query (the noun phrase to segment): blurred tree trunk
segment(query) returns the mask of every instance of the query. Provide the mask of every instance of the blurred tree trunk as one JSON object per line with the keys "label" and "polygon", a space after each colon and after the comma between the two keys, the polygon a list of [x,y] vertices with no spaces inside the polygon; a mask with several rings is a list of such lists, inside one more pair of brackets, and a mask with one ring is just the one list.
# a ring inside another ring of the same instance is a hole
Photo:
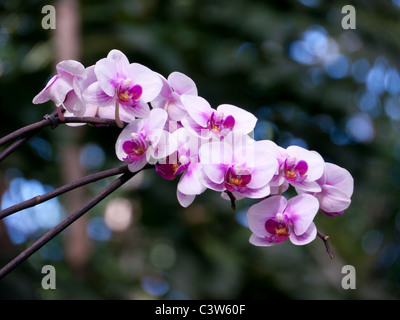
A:
{"label": "blurred tree trunk", "polygon": [[[60,0],[55,4],[56,10],[56,21],[57,25],[53,35],[55,58],[56,63],[69,59],[80,60],[81,37],[79,4],[77,0]],[[64,127],[64,136],[62,140],[60,166],[61,164],[62,183],[68,183],[84,176],[85,172],[80,164],[80,157],[81,141],[84,134],[85,127],[74,127],[72,131],[69,127]],[[90,245],[87,233],[87,216],[83,216],[69,227],[65,235],[65,258],[67,262],[74,271],[81,272],[84,270],[90,256]],[[74,212],[84,204],[86,191],[84,187],[72,191],[65,195],[65,204],[67,212],[70,214]]]}

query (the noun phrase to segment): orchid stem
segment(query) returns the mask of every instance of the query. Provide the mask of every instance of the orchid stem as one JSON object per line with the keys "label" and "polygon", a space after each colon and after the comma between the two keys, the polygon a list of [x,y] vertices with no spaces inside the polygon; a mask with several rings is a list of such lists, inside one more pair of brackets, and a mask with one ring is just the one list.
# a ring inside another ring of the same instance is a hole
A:
{"label": "orchid stem", "polygon": [[62,110],[61,106],[57,106],[57,112],[58,118],[62,121],[66,120],[65,119],[65,117],[63,113],[63,108]]}
{"label": "orchid stem", "polygon": [[123,128],[124,126],[123,122],[121,121],[120,116],[119,110],[120,106],[118,101],[116,101],[115,110],[115,120],[119,128]]}
{"label": "orchid stem", "polygon": [[0,162],[6,158],[20,146],[31,138],[35,134],[45,127],[51,126],[54,129],[58,124],[63,123],[65,124],[70,123],[83,123],[97,125],[108,125],[113,126],[118,125],[118,127],[124,127],[125,123],[120,120],[120,124],[117,124],[115,120],[110,119],[106,119],[94,117],[67,117],[63,116],[63,119],[59,119],[57,110],[50,114],[51,115],[46,115],[43,120],[36,122],[16,130],[5,136],[0,139],[0,147],[16,139],[16,141],[0,152]]}
{"label": "orchid stem", "polygon": [[279,187],[278,194],[281,195],[282,195],[283,189],[283,182]]}
{"label": "orchid stem", "polygon": [[334,257],[334,256],[329,244],[328,240],[329,236],[323,234],[319,231],[317,231],[317,235],[323,240],[326,250],[332,260]]}
{"label": "orchid stem", "polygon": [[236,201],[235,203],[236,199],[235,196],[231,193],[233,192],[227,191],[225,192],[227,193],[229,197],[231,202],[231,206],[232,210],[236,210]]}

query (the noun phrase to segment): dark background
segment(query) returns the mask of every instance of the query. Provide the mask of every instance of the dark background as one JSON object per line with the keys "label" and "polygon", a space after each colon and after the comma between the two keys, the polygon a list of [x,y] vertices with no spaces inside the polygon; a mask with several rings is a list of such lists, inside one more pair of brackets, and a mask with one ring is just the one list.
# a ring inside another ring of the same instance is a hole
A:
{"label": "dark background", "polygon": [[[57,30],[46,30],[41,27],[43,2],[0,0],[0,136],[38,120],[55,109],[52,104],[32,105],[32,99],[44,86],[54,71],[55,63],[65,59],[76,59],[88,67],[115,48],[124,52],[131,62],[139,62],[166,76],[173,71],[184,72],[196,82],[199,92],[214,108],[223,103],[234,104],[254,113],[258,118],[255,139],[271,139],[283,147],[294,144],[318,151],[325,159],[349,170],[355,179],[355,189],[350,208],[341,217],[329,218],[319,214],[315,220],[318,229],[328,236],[335,258],[331,261],[319,237],[309,245],[298,247],[288,242],[269,248],[254,247],[248,243],[250,232],[245,225],[244,214],[253,201],[242,200],[234,213],[217,192],[205,191],[187,210],[180,207],[176,198],[176,181],[165,181],[153,172],[146,172],[113,194],[0,281],[0,298],[5,299],[398,299],[400,295],[400,208],[399,204],[400,172],[400,73],[400,0],[326,1],[321,0],[277,1],[246,0],[204,1],[187,0],[55,1]],[[0,192],[3,196],[2,206],[25,199],[90,173],[121,165],[114,153],[114,145],[120,131],[114,128],[84,126],[77,128],[62,126],[54,130],[47,128],[0,164]],[[4,265],[66,215],[107,185],[113,179],[106,179],[33,209],[15,214],[7,221],[0,221],[0,263]],[[356,10],[356,30],[344,30],[341,25],[343,5],[352,4]],[[57,289],[42,290],[43,265],[53,265],[56,269]],[[344,265],[353,265],[356,271],[356,289],[343,290],[341,283]],[[122,219],[122,230],[111,224],[106,209]]]}

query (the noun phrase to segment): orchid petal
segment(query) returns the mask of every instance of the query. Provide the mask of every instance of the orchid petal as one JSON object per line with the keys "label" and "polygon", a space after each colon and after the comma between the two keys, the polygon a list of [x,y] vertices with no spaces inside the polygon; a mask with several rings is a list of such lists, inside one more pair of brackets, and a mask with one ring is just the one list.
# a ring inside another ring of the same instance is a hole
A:
{"label": "orchid petal", "polygon": [[143,129],[145,132],[150,132],[154,130],[163,129],[166,123],[168,116],[167,112],[165,110],[158,108],[151,110],[148,116],[149,117],[145,119],[145,121]]}
{"label": "orchid petal", "polygon": [[257,118],[251,113],[245,110],[235,106],[228,104],[223,104],[217,107],[217,111],[220,112],[224,113],[225,116],[231,115],[235,119],[234,130],[239,130],[246,134],[250,133],[255,127],[257,120]]}
{"label": "orchid petal", "polygon": [[148,150],[148,155],[156,159],[161,159],[166,157],[176,151],[177,147],[175,141],[170,139],[170,133],[161,129],[157,129],[159,130],[154,130],[149,133],[147,137],[151,144]]}
{"label": "orchid petal", "polygon": [[99,84],[101,89],[109,96],[114,97],[117,86],[120,79],[126,79],[125,74],[118,74],[118,70],[117,61],[112,59],[104,58],[98,61],[95,65],[94,70]]}
{"label": "orchid petal", "polygon": [[73,60],[65,60],[60,62],[56,65],[56,68],[57,72],[61,75],[65,75],[77,76],[83,78],[86,76],[85,68],[80,62]]}
{"label": "orchid petal", "polygon": [[268,246],[266,247],[277,245],[275,244],[279,244],[278,243],[274,241],[264,237],[259,237],[254,234],[253,233],[250,237],[249,242],[254,245],[257,246]]}
{"label": "orchid petal", "polygon": [[63,103],[68,92],[70,92],[73,88],[71,83],[59,75],[56,75],[51,78],[43,90],[34,97],[32,102],[35,104],[40,104],[52,100],[56,106],[60,106]]}
{"label": "orchid petal", "polygon": [[312,222],[309,226],[305,232],[300,235],[293,233],[290,234],[289,238],[292,243],[296,245],[304,245],[309,243],[315,239],[317,234],[317,229],[314,223]]}
{"label": "orchid petal", "polygon": [[143,88],[143,92],[140,99],[145,103],[149,102],[157,97],[160,92],[162,88],[162,83],[161,79],[159,75],[143,65],[137,63],[133,63],[126,67],[127,77],[131,79],[135,84],[139,84]]}
{"label": "orchid petal", "polygon": [[313,221],[304,233],[300,235],[296,235],[295,233],[291,233],[289,237],[289,240],[294,244],[300,246],[307,244],[314,240],[317,235],[317,229],[314,223]]}
{"label": "orchid petal", "polygon": [[203,166],[203,170],[210,180],[211,180],[215,183],[219,184],[223,182],[225,174],[229,164],[232,162],[232,156],[233,156],[231,147],[227,143],[222,142],[213,141],[215,142],[208,143],[201,146],[199,151],[200,161]]}
{"label": "orchid petal", "polygon": [[147,164],[147,160],[146,157],[143,157],[138,160],[133,162],[134,163],[128,164],[128,168],[131,172],[135,172],[139,171]]}
{"label": "orchid petal", "polygon": [[182,104],[179,97],[176,99],[172,99],[166,102],[164,109],[167,110],[170,119],[174,121],[181,121],[187,114],[187,112]]}
{"label": "orchid petal", "polygon": [[181,101],[187,111],[189,115],[196,123],[205,128],[206,128],[209,120],[213,111],[209,103],[203,98],[198,96],[190,95],[181,95]]}
{"label": "orchid petal", "polygon": [[199,124],[195,121],[188,115],[181,120],[181,122],[183,126],[184,127],[195,135],[201,138],[201,139],[208,140],[210,137],[210,130],[207,129]]}
{"label": "orchid petal", "polygon": [[214,141],[201,145],[199,152],[200,160],[203,165],[207,165],[232,164],[233,162],[233,151],[231,146],[223,141]]}
{"label": "orchid petal", "polygon": [[181,193],[178,189],[177,191],[177,197],[178,201],[182,207],[186,208],[187,207],[193,202],[196,196],[197,195],[190,195]]}
{"label": "orchid petal", "polygon": [[326,184],[329,185],[334,186],[343,191],[349,198],[352,196],[354,188],[354,180],[350,173],[345,169],[335,164],[329,163],[325,163],[325,174]]}
{"label": "orchid petal", "polygon": [[248,225],[251,231],[257,236],[263,238],[269,235],[265,228],[265,222],[269,219],[275,217],[277,213],[283,213],[287,205],[287,200],[282,196],[272,196],[253,205],[248,209],[247,215],[247,219]]}
{"label": "orchid petal", "polygon": [[308,228],[312,222],[319,209],[319,204],[318,200],[314,196],[307,194],[302,194],[292,198],[288,200],[287,207],[284,213],[289,219],[293,225],[294,233],[297,235],[302,235]]}
{"label": "orchid petal", "polygon": [[291,181],[290,184],[294,187],[295,187],[297,193],[301,193],[308,192],[312,193],[317,192],[321,192],[321,186],[315,181],[310,181],[304,180],[306,181],[299,181],[301,182],[295,181]]}
{"label": "orchid petal", "polygon": [[248,198],[258,199],[263,198],[269,195],[270,193],[270,186],[266,184],[266,185],[263,186],[258,188],[247,188],[240,192],[242,195]]}
{"label": "orchid petal", "polygon": [[225,187],[223,183],[216,183],[211,180],[206,174],[202,174],[200,178],[201,183],[207,188],[208,188],[215,191],[221,191],[219,192],[225,191]]}
{"label": "orchid petal", "polygon": [[99,82],[96,82],[92,84],[84,91],[83,96],[84,100],[91,104],[95,105],[99,107],[103,107],[110,106],[115,100],[113,97],[106,94],[101,87]]}
{"label": "orchid petal", "polygon": [[86,110],[86,104],[81,101],[74,91],[70,91],[67,95],[63,104],[66,109],[67,110],[75,115],[75,116],[80,117],[84,115]]}
{"label": "orchid petal", "polygon": [[180,95],[186,94],[191,95],[196,95],[197,97],[198,91],[195,82],[185,74],[178,72],[172,72],[168,77],[168,81],[171,86],[174,90],[174,91]]}
{"label": "orchid petal", "polygon": [[125,66],[129,64],[129,61],[125,54],[120,51],[121,50],[113,49],[108,53],[107,58],[112,60],[116,62],[121,65],[125,65]]}
{"label": "orchid petal", "polygon": [[330,212],[340,212],[345,210],[351,205],[351,200],[344,190],[338,188],[334,186],[324,185],[322,188],[322,192],[315,195],[320,203],[320,208],[325,211],[329,213]]}
{"label": "orchid petal", "polygon": [[186,172],[182,175],[177,187],[179,191],[187,195],[192,194],[198,195],[205,191],[205,187],[201,184],[199,177],[201,173],[201,165],[199,164],[190,164],[188,167]]}
{"label": "orchid petal", "polygon": [[136,103],[132,106],[120,105],[122,110],[124,110],[129,114],[131,114],[137,117],[144,118],[148,117],[150,113],[150,108],[148,104],[143,102],[139,102],[137,103]]}
{"label": "orchid petal", "polygon": [[269,183],[277,171],[278,169],[278,162],[276,158],[271,155],[265,147],[263,149],[264,143],[257,141],[254,148],[254,165],[252,175],[252,179],[248,185],[249,188],[259,188],[264,185]]}

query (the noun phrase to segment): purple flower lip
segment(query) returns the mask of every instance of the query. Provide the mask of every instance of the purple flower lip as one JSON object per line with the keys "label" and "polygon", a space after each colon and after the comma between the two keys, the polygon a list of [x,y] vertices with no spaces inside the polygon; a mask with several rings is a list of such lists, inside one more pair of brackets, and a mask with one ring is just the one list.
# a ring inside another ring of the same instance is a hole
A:
{"label": "purple flower lip", "polygon": [[176,163],[170,163],[171,157],[167,155],[167,163],[163,164],[156,164],[155,167],[157,173],[162,177],[168,180],[173,180],[179,175],[183,173],[187,168],[189,164],[190,163],[184,164],[179,161]]}
{"label": "purple flower lip", "polygon": [[270,232],[271,236],[266,238],[276,243],[279,243],[284,241],[290,236],[288,223],[287,223],[285,219],[281,219],[271,218],[272,219],[268,219],[265,223],[265,229],[269,234]]}
{"label": "purple flower lip", "polygon": [[130,106],[135,104],[140,98],[142,94],[143,90],[141,86],[140,85],[136,85],[130,86],[130,81],[126,81],[130,79],[128,79],[121,82],[121,83],[116,90],[117,94],[117,99],[119,103],[126,106]]}
{"label": "purple flower lip", "polygon": [[176,173],[177,169],[180,166],[177,164],[156,164],[155,168],[157,173],[162,177],[167,180],[173,180],[175,179],[177,175]]}
{"label": "purple flower lip", "polygon": [[122,147],[123,151],[127,154],[127,157],[123,159],[126,162],[130,164],[142,158],[145,153],[146,153],[147,149],[147,145],[145,140],[142,135],[138,135],[132,136],[132,140],[128,140],[123,143]]}
{"label": "purple flower lip", "polygon": [[240,190],[246,188],[247,184],[251,181],[251,173],[247,170],[239,170],[239,172],[234,172],[237,171],[234,167],[229,167],[225,174],[224,183],[225,188],[229,191],[231,192]]}
{"label": "purple flower lip", "polygon": [[235,120],[233,116],[229,115],[224,120],[223,113],[217,112],[213,112],[211,115],[209,120],[207,124],[209,129],[215,133],[225,132],[226,131],[228,132],[232,130],[235,124]]}
{"label": "purple flower lip", "polygon": [[291,159],[286,159],[284,165],[284,172],[285,178],[289,181],[298,181],[300,182],[305,180],[307,176],[306,175],[306,174],[308,170],[308,165],[306,161],[302,160],[296,163]]}

